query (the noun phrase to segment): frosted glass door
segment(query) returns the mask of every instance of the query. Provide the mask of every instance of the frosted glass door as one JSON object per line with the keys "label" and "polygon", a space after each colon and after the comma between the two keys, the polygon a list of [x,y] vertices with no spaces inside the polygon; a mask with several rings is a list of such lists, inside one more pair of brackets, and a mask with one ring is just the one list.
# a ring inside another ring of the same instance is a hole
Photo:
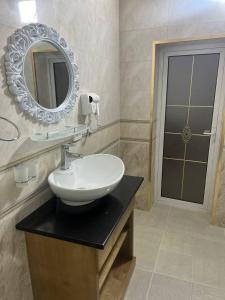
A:
{"label": "frosted glass door", "polygon": [[211,132],[213,114],[219,62],[220,54],[202,54],[192,55],[170,56],[168,63],[167,86],[166,105],[164,135],[162,172],[161,195],[163,197],[203,204],[208,160],[209,148],[211,136],[207,134]]}

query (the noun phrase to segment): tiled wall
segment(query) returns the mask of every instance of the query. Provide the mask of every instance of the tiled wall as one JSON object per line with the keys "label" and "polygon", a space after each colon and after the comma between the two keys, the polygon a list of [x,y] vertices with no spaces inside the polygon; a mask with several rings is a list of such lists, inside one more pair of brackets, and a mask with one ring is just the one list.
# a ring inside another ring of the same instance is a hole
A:
{"label": "tiled wall", "polygon": [[[0,6],[0,55],[1,61],[0,84],[0,116],[7,117],[15,122],[20,128],[22,135],[18,142],[8,143],[0,142],[0,251],[0,299],[5,300],[32,300],[31,288],[23,233],[15,230],[15,224],[23,217],[52,196],[47,184],[47,175],[59,164],[60,158],[59,142],[45,143],[32,142],[29,138],[33,132],[42,132],[55,128],[60,128],[65,125],[77,122],[78,116],[78,104],[63,122],[56,125],[45,126],[33,121],[22,113],[8,92],[5,80],[3,57],[8,38],[16,29],[25,25],[21,20],[21,15],[19,11],[19,0],[12,1],[2,0]],[[86,153],[104,152],[119,155],[120,121],[120,90],[119,55],[119,0],[80,0],[76,1],[70,0],[29,0],[36,4],[36,19],[32,20],[32,15],[29,22],[36,21],[54,27],[66,40],[76,55],[80,73],[80,90],[95,92],[101,96],[101,122],[103,126],[98,132],[76,144],[75,148],[77,152]],[[12,168],[20,162],[29,162],[37,159],[39,167],[38,180],[22,188],[16,187]],[[3,130],[4,123],[0,123],[0,134]]]}
{"label": "tiled wall", "polygon": [[[152,40],[159,40],[191,38],[202,36],[221,35],[225,35],[225,2],[218,0],[206,0],[202,1],[190,0],[120,0],[120,47],[121,81],[121,119],[124,120],[121,124],[121,154],[127,165],[127,169],[130,174],[135,174],[138,169],[138,174],[145,176],[145,184],[142,189],[142,195],[137,198],[137,206],[146,209],[150,203],[147,192],[151,189],[148,183],[148,173],[146,169],[149,165],[148,149],[149,145],[149,133],[152,122],[158,122],[154,118],[150,121],[150,90],[151,68]],[[221,202],[225,202],[222,192],[220,194]],[[151,143],[155,144],[155,137],[153,136]],[[224,207],[223,203],[220,203],[219,207]],[[138,162],[137,157],[142,157]],[[222,181],[225,181],[225,177],[222,177]]]}
{"label": "tiled wall", "polygon": [[[137,206],[144,209],[148,208],[149,204],[148,198],[149,190],[148,177],[150,134],[150,124],[156,120],[150,120],[150,108],[151,48],[152,40],[192,37],[225,33],[225,5],[223,1],[211,0],[200,1],[190,0],[120,0],[120,59],[121,75],[119,71],[119,0],[29,0],[36,4],[36,17],[37,21],[53,27],[65,38],[76,55],[80,73],[80,81],[81,91],[92,91],[98,93],[102,97],[101,108],[101,122],[105,127],[89,138],[80,142],[76,146],[76,151],[85,153],[104,152],[116,154],[120,153],[125,162],[128,174],[141,175],[145,176],[145,182],[137,197]],[[0,189],[1,193],[0,204],[0,289],[1,300],[28,300],[32,298],[23,233],[15,231],[15,224],[25,215],[33,210],[50,197],[51,193],[47,187],[47,176],[51,170],[55,168],[59,162],[59,145],[55,143],[34,143],[29,138],[33,132],[44,131],[73,123],[77,121],[78,104],[65,120],[57,125],[43,126],[31,120],[22,113],[9,94],[6,86],[3,59],[8,36],[12,34],[16,29],[25,25],[22,21],[19,6],[20,0],[11,1],[2,0],[0,6],[0,72],[0,115],[8,117],[17,123],[22,133],[21,139],[13,143],[6,143],[0,142]],[[13,166],[24,160],[38,160],[40,168],[38,180],[23,188],[16,187],[13,176]],[[121,147],[119,147],[120,129],[121,131]],[[122,121],[119,125],[120,111]],[[120,92],[120,74],[121,76],[121,95]],[[33,21],[32,16],[28,23]]]}
{"label": "tiled wall", "polygon": [[219,161],[218,167],[219,173],[218,171],[216,181],[215,198],[213,214],[213,223],[222,227],[225,227],[225,152],[223,149],[223,152]]}

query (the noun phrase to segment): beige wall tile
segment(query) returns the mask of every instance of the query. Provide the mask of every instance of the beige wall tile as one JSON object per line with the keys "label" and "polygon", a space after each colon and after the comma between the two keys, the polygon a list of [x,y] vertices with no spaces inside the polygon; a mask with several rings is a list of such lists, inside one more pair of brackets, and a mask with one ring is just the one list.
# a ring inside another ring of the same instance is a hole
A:
{"label": "beige wall tile", "polygon": [[[121,115],[122,119],[129,119],[148,120],[150,114],[149,97],[150,83],[149,76],[143,67],[137,66],[138,62],[151,60],[150,52],[150,45],[153,40],[189,38],[195,38],[199,36],[225,35],[225,24],[224,20],[225,10],[225,3],[222,1],[215,1],[209,0],[203,1],[187,0],[183,1],[175,0],[162,1],[132,0],[120,0],[120,32],[121,72]],[[225,207],[223,182],[225,177],[225,174],[222,174],[220,197],[220,202],[218,206],[216,218],[219,225],[225,227]],[[142,87],[139,90],[138,86]]]}
{"label": "beige wall tile", "polygon": [[[108,1],[107,4],[102,1],[67,1],[66,6],[64,1],[36,1],[36,13],[37,21],[42,22],[54,27],[67,40],[69,45],[76,55],[80,73],[80,87],[81,91],[90,91],[98,93],[101,97],[101,119],[102,125],[110,123],[120,118],[120,93],[119,89],[120,85],[119,56],[119,16],[118,11],[119,5],[119,1]],[[22,136],[20,140],[14,143],[3,144],[1,150],[5,153],[4,157],[0,154],[0,167],[29,154],[37,152],[41,149],[50,147],[55,143],[50,143],[39,145],[30,141],[29,138],[33,132],[44,132],[50,130],[61,128],[65,125],[73,124],[78,121],[78,105],[75,106],[73,111],[69,114],[63,122],[53,125],[43,125],[33,121],[22,113],[12,97],[9,93],[5,84],[5,77],[3,67],[2,68],[0,78],[2,82],[0,89],[0,109],[3,115],[15,121],[21,130]],[[13,33],[18,27],[22,27],[24,24],[21,20],[21,15],[19,11],[20,1],[15,1],[10,3],[2,0],[1,4],[0,53],[2,61],[7,43],[7,37]],[[104,13],[108,13],[104,18]]]}
{"label": "beige wall tile", "polygon": [[[0,256],[1,260],[0,275],[0,295],[6,298],[2,299],[10,300],[12,299],[19,300],[24,299],[31,300],[32,296],[27,261],[24,234],[15,230],[15,224],[23,217],[39,206],[45,201],[51,197],[52,194],[48,189],[46,195],[40,194],[32,200],[26,199],[28,197],[32,197],[33,193],[47,184],[47,177],[50,171],[56,168],[60,160],[60,152],[58,148],[54,150],[44,154],[38,158],[39,167],[38,180],[21,188],[16,187],[13,174],[13,169],[11,168],[0,173],[0,189],[3,196],[0,205],[0,212],[2,214],[0,221]],[[113,126],[102,130],[92,136],[82,145],[82,141],[75,146],[76,150],[88,153],[98,152],[99,147],[105,147],[117,139],[117,142],[114,143],[103,152],[110,153],[115,155],[119,155],[119,144],[118,140],[119,132],[119,122]],[[4,214],[8,209],[8,213]]]}
{"label": "beige wall tile", "polygon": [[[28,165],[35,161],[38,163],[38,176],[36,181],[32,182],[21,187],[16,186],[14,178],[14,172],[13,168],[10,168],[5,171],[0,172],[0,189],[3,195],[0,204],[0,214],[22,201],[27,197],[38,190],[42,187],[47,185],[47,178],[50,172],[58,166],[60,162],[60,149],[58,148],[48,152],[47,152],[32,160],[27,161],[26,164]],[[118,141],[119,134],[120,130],[120,126],[118,122],[117,124],[101,130],[87,138],[88,139],[83,138],[83,140],[73,145],[74,151],[81,153],[88,154],[97,152],[102,149],[106,147],[113,142]],[[119,152],[118,148],[116,152]]]}
{"label": "beige wall tile", "polygon": [[150,60],[145,62],[122,62],[121,65],[121,118],[123,119],[150,120],[150,92],[151,70],[151,64]]}
{"label": "beige wall tile", "polygon": [[[0,188],[2,195],[0,205],[0,214],[19,203],[42,187],[47,185],[47,178],[50,172],[54,170],[58,165],[60,161],[60,153],[58,149],[50,152],[43,155],[36,160],[38,165],[38,174],[37,179],[33,182],[26,184],[22,187],[18,187],[15,182],[13,168],[7,170],[0,173]],[[34,162],[30,161],[28,162],[31,164]]]}
{"label": "beige wall tile", "polygon": [[142,139],[146,139],[149,140],[150,138],[150,124],[148,123],[141,123],[121,122],[120,132],[122,140],[124,138]]}
{"label": "beige wall tile", "polygon": [[191,38],[204,36],[219,35],[224,35],[225,33],[225,21],[220,21],[222,22],[215,22],[195,23],[190,22],[189,24],[181,23],[180,25],[176,25],[172,24],[171,26],[168,26],[168,38],[170,39],[183,38]]}
{"label": "beige wall tile", "polygon": [[[1,115],[14,121],[21,130],[22,136],[18,141],[11,143],[0,142],[0,171],[7,165],[9,169],[0,172],[0,188],[2,196],[0,203],[0,256],[1,260],[0,273],[0,298],[6,300],[32,300],[32,294],[27,263],[24,234],[15,230],[15,225],[22,211],[30,212],[52,196],[49,191],[47,197],[43,197],[41,193],[32,202],[31,198],[47,184],[47,175],[59,164],[60,156],[58,144],[64,142],[39,143],[30,141],[30,136],[36,132],[46,132],[50,130],[59,129],[65,125],[76,124],[79,119],[78,113],[79,107],[78,102],[64,121],[54,125],[44,125],[32,120],[22,112],[8,91],[5,80],[5,74],[3,57],[7,43],[7,38],[19,27],[25,26],[19,9],[20,1],[10,1],[2,0],[0,6],[0,59],[1,63],[0,76],[0,107]],[[112,0],[106,1],[102,0],[96,1],[90,0],[80,1],[64,0],[56,1],[50,0],[48,1],[33,1],[36,5],[36,18],[30,21],[44,23],[55,28],[67,41],[69,46],[75,54],[80,72],[80,90],[95,92],[101,96],[101,109],[100,121],[103,126],[120,120],[120,93],[119,38],[119,1]],[[120,124],[118,123],[101,130],[78,143],[74,146],[77,151],[85,154],[98,152],[110,145],[105,151],[119,155]],[[14,180],[12,165],[22,159],[31,158],[35,153],[39,166],[38,180],[21,188],[16,187]],[[0,134],[4,127],[0,123]],[[26,207],[29,202],[30,206]]]}
{"label": "beige wall tile", "polygon": [[106,147],[113,142],[118,141],[120,133],[120,125],[118,121],[117,123],[109,127],[105,128],[90,136],[86,138],[84,138],[79,142],[76,145],[75,143],[73,148],[72,146],[71,149],[73,149],[77,152],[85,154],[89,154],[97,152],[102,149]]}
{"label": "beige wall tile", "polygon": [[171,1],[165,0],[155,0],[151,1],[145,0],[120,0],[120,30],[128,30],[146,28],[152,28],[164,26],[168,23],[169,9],[169,2]]}
{"label": "beige wall tile", "polygon": [[[1,295],[5,295],[5,299],[13,299],[17,300],[25,299],[27,300],[32,299],[29,275],[26,259],[26,251],[23,233],[15,230],[14,226],[19,220],[49,198],[52,194],[48,192],[45,198],[41,192],[31,203],[29,199],[26,204],[6,215],[2,217],[1,221],[0,240],[3,244],[0,243],[0,252],[3,256],[1,258],[4,263],[1,264],[0,277],[5,279],[1,281],[0,291]],[[25,198],[30,196],[39,188],[46,185],[49,172],[57,166],[59,162],[60,154],[58,149],[57,149],[45,154],[38,158],[39,166],[39,175],[37,181],[21,188],[16,187],[13,175],[13,169],[10,169],[0,174],[0,188],[4,197],[0,203],[1,207],[1,213],[12,208],[13,206],[17,206],[21,203],[23,203]],[[77,148],[80,147],[85,153],[92,153],[98,151],[99,147],[104,147],[117,138],[118,138],[119,124],[115,124],[112,128],[107,128],[99,132],[92,136],[88,140],[87,144],[74,146]],[[115,143],[105,150],[105,153],[110,153],[115,155],[119,155],[119,141]],[[10,289],[13,281],[15,288]],[[18,237],[20,239],[21,247],[18,243]],[[16,259],[17,264],[11,264]],[[17,246],[19,253],[15,252]],[[13,230],[13,235],[9,233]],[[5,275],[7,271],[7,277]]]}
{"label": "beige wall tile", "polygon": [[[145,176],[146,174],[147,176],[148,166],[146,166],[146,162],[148,158],[149,144],[144,142],[126,142],[122,140],[121,142],[120,149],[121,156],[124,160],[125,165],[126,165],[126,172],[131,175],[134,174]],[[129,162],[130,164],[125,164]]]}
{"label": "beige wall tile", "polygon": [[31,200],[22,206],[14,210],[10,213],[0,220],[0,257],[1,261],[0,268],[0,291],[1,299],[8,300],[31,300],[33,299],[30,280],[26,251],[26,247],[25,242],[24,233],[20,231],[16,230],[15,226],[17,222],[38,207],[51,196],[50,190],[46,189]]}
{"label": "beige wall tile", "polygon": [[[119,1],[92,0],[78,1],[69,0],[55,1],[48,1],[36,1],[38,21],[52,26],[64,36],[77,56],[80,73],[81,91],[89,90],[96,92],[101,96],[101,121],[103,125],[118,120],[120,116],[124,119],[143,120],[149,120],[149,108],[150,80],[151,76],[150,45],[152,40],[157,39],[189,37],[224,33],[224,2],[208,0],[199,2],[192,0],[186,0],[182,2],[175,0],[158,1],[138,0],[120,0],[121,60],[125,61],[121,66],[121,107],[119,107],[120,101],[119,42]],[[78,104],[74,110],[62,123],[56,125],[44,126],[32,121],[23,115],[6,89],[4,71],[1,66],[0,79],[0,107],[1,113],[15,121],[22,131],[22,137],[18,142],[1,144],[0,157],[0,166],[4,166],[12,162],[55,145],[55,143],[42,144],[30,142],[29,137],[33,132],[45,131],[60,128],[66,124],[76,123],[78,119]],[[1,219],[1,242],[6,239],[6,232],[13,230],[8,242],[3,246],[10,251],[4,250],[4,262],[1,266],[0,293],[8,300],[32,299],[28,272],[24,254],[24,245],[19,248],[19,256],[16,252],[15,245],[19,245],[21,236],[14,229],[16,214],[16,210]],[[144,176],[146,180],[137,196],[137,207],[147,208],[147,196],[149,189],[148,178],[148,144],[142,143],[129,143],[122,141],[120,151],[118,144],[110,147],[104,152],[120,154],[125,162],[128,174]],[[58,149],[52,151],[54,158],[48,153],[39,158],[42,174],[38,181],[20,191],[15,187],[12,173],[12,169],[0,174],[0,187],[3,191],[7,186],[10,191],[6,193],[0,204],[1,208],[5,210],[23,203],[23,199],[31,194],[46,181],[47,173],[59,162]],[[2,63],[7,37],[24,24],[19,13],[18,1],[12,1],[2,0],[0,14],[0,54]],[[93,153],[106,146],[119,138],[120,129],[119,124],[99,132],[86,140],[75,145],[76,150],[85,153]],[[201,234],[220,238],[220,232],[215,232],[214,228],[205,228],[203,223],[196,221],[194,216],[194,224],[200,226]],[[220,211],[218,215],[221,225],[224,218],[225,211],[223,202],[221,202]],[[180,226],[186,230],[193,230],[189,221]],[[52,158],[45,164],[48,154]],[[202,282],[207,282],[208,278],[203,278]],[[205,268],[202,262],[200,271]],[[220,199],[224,199],[222,190]],[[37,200],[35,207],[41,204]],[[203,272],[196,275],[201,278]]]}
{"label": "beige wall tile", "polygon": [[147,61],[152,59],[152,42],[155,40],[161,40],[166,39],[167,35],[167,28],[162,27],[162,28],[149,29],[143,30],[139,30],[121,31],[120,36],[120,60],[121,62],[136,61]]}
{"label": "beige wall tile", "polygon": [[221,170],[221,175],[219,178],[219,184],[218,182],[219,188],[219,197],[217,205],[217,209],[215,213],[216,215],[216,224],[220,226],[225,227],[225,200],[224,202],[225,196],[224,198],[225,192],[225,151],[223,151],[220,164]]}
{"label": "beige wall tile", "polygon": [[120,143],[119,141],[115,143],[111,146],[103,151],[103,153],[114,155],[119,157],[120,153]]}
{"label": "beige wall tile", "polygon": [[171,0],[171,4],[169,10],[169,24],[173,24],[177,25],[182,24],[187,22],[192,23],[197,23],[199,24],[212,21],[224,21],[225,13],[224,9],[225,5],[223,1],[215,1],[207,0],[203,1],[187,0],[182,1],[176,0]]}
{"label": "beige wall tile", "polygon": [[150,90],[151,70],[151,62],[145,61],[143,62],[122,62],[121,65],[121,86],[122,92],[120,93],[126,92],[126,89],[133,91],[137,90],[141,90],[145,91],[147,86],[148,86]]}
{"label": "beige wall tile", "polygon": [[136,199],[136,207],[143,209],[148,209],[150,205],[150,198],[149,200],[150,188],[148,178],[148,165],[149,147],[149,143],[141,142],[129,142],[121,140],[120,147],[120,156],[125,164],[125,171],[127,175],[142,176],[144,177],[144,181],[141,186],[135,197]]}
{"label": "beige wall tile", "polygon": [[121,107],[121,117],[122,119],[135,120],[142,120],[149,121],[150,117],[150,99],[149,95],[146,95],[145,91],[141,90],[136,90],[130,91],[132,90],[127,90],[125,91],[121,91],[121,100],[122,98]]}

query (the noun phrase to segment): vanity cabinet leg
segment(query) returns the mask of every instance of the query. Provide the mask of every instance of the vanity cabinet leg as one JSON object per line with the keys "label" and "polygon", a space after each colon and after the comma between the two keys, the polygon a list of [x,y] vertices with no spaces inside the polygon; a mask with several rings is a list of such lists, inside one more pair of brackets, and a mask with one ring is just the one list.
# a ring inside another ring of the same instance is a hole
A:
{"label": "vanity cabinet leg", "polygon": [[133,236],[134,232],[134,215],[133,210],[129,217],[125,226],[125,227],[127,231],[127,236],[121,249],[121,255],[126,258],[131,259],[133,258],[134,254],[134,240]]}

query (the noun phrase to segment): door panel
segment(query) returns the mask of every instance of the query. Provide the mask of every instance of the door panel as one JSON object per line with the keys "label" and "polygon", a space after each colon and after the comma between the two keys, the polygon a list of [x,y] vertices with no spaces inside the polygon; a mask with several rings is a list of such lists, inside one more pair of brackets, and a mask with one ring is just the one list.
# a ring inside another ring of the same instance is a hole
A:
{"label": "door panel", "polygon": [[186,125],[188,113],[188,109],[187,107],[171,106],[167,106],[166,109],[165,129],[165,132],[180,133]]}
{"label": "door panel", "polygon": [[68,90],[69,84],[69,79],[67,67],[65,62],[57,62],[53,64],[54,73],[55,85],[55,89],[56,101],[57,107],[63,103],[66,98]]}
{"label": "door panel", "polygon": [[168,72],[167,104],[170,105],[187,105],[189,100],[188,95],[189,95],[192,66],[192,56],[186,56],[178,57],[180,56],[176,56],[174,57],[170,57],[170,62]]}
{"label": "door panel", "polygon": [[204,134],[202,133],[206,130],[211,131],[213,114],[213,108],[205,107],[190,107],[189,116],[189,125],[193,134]]}
{"label": "door panel", "polygon": [[163,159],[163,163],[162,184],[162,196],[165,197],[177,199],[181,199],[182,176],[184,162],[179,160],[165,159]]}
{"label": "door panel", "polygon": [[183,189],[182,200],[194,203],[203,204],[204,199],[205,183],[206,179],[207,163],[203,163],[185,162],[184,174]]}
{"label": "door panel", "polygon": [[205,54],[203,55],[195,55],[194,59],[193,76],[192,84],[191,99],[191,105],[208,106],[212,106],[214,105],[216,86],[217,80],[217,76],[219,61],[219,54]]}
{"label": "door panel", "polygon": [[196,136],[192,135],[192,137],[188,144],[186,146],[186,160],[199,161],[206,162],[208,161],[209,147],[210,141],[210,137],[206,136]]}
{"label": "door panel", "polygon": [[203,204],[209,153],[210,141],[211,137],[203,134],[205,130],[211,131],[213,118],[216,87],[220,55],[219,53],[214,53],[210,54],[200,54],[190,55],[168,56],[168,63],[166,101],[164,132],[161,187],[161,197],[169,198],[196,203]]}
{"label": "door panel", "polygon": [[175,134],[165,133],[164,138],[164,157],[169,158],[183,159],[184,158],[184,154],[185,146],[183,142],[180,134]]}

